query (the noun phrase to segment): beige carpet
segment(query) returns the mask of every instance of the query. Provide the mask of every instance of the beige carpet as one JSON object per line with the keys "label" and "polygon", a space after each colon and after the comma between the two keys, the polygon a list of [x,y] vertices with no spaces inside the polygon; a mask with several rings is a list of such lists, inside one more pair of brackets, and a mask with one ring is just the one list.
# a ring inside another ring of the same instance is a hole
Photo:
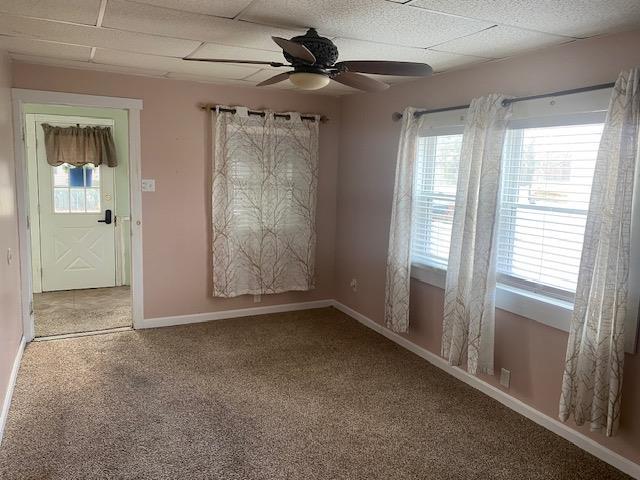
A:
{"label": "beige carpet", "polygon": [[130,287],[115,287],[49,292],[34,294],[34,312],[36,337],[83,332],[127,326],[132,326]]}
{"label": "beige carpet", "polygon": [[27,346],[0,454],[0,479],[295,479],[436,479],[622,479],[628,477],[357,323],[334,309],[317,310],[220,321],[196,325],[40,342]]}

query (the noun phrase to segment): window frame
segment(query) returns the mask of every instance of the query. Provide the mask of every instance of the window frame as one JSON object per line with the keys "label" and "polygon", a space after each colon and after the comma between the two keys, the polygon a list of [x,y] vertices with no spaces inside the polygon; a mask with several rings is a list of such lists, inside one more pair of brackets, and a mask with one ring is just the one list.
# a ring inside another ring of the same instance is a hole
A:
{"label": "window frame", "polygon": [[[514,103],[511,116],[507,128],[520,128],[591,123],[603,123],[608,107],[611,89],[600,90],[557,97],[537,99]],[[573,299],[561,298],[553,288],[550,290],[539,284],[528,285],[522,282],[510,282],[503,275],[499,275],[496,290],[496,307],[501,309],[563,331],[569,332],[573,306]],[[626,323],[625,350],[629,352],[635,352],[638,329],[638,316],[640,304],[640,167],[635,171],[634,198],[632,212],[632,223],[629,291]],[[462,133],[466,109],[424,115],[419,137]],[[415,261],[412,253],[411,278],[444,289],[446,282],[446,265],[439,265],[434,262]]]}
{"label": "window frame", "polygon": [[[517,117],[509,121],[507,125],[507,130],[523,130],[529,128],[543,128],[579,125],[602,124],[606,119],[606,111],[596,111],[571,114],[560,114],[549,116],[522,118]],[[497,270],[497,281],[512,288],[523,290],[538,295],[567,302],[573,304],[576,292],[535,282]],[[542,211],[557,212],[561,208],[536,205],[534,209]],[[503,233],[507,233],[506,237],[513,241],[515,231],[499,229],[499,234],[502,238]],[[501,194],[500,208],[502,209],[504,194]],[[512,208],[534,208],[513,205]],[[588,212],[588,206],[584,211],[585,219]],[[566,213],[573,213],[568,209],[564,209]],[[522,139],[519,144],[516,148],[521,148]],[[582,213],[574,209],[574,213]]]}

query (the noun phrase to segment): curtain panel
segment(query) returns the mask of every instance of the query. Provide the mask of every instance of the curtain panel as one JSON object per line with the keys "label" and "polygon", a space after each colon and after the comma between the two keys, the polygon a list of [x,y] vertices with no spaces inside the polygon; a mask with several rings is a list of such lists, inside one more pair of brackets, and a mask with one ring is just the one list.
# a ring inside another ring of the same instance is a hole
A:
{"label": "curtain panel", "polygon": [[265,112],[265,116],[249,115],[246,108],[237,107],[235,112],[212,111],[214,128],[212,201],[213,297],[233,297],[245,294],[272,294],[295,290],[301,291],[314,289],[315,278],[316,228],[315,218],[318,175],[318,153],[319,115],[312,121],[302,121],[298,113],[290,113],[290,119],[275,117],[272,112]]}
{"label": "curtain panel", "polygon": [[114,141],[110,127],[89,126],[85,127],[76,126],[66,127],[59,127],[46,124],[41,124],[44,131],[45,146],[47,157],[47,163],[54,167],[66,163],[77,167],[89,164],[99,165],[104,164],[110,167],[116,167],[118,163]]}
{"label": "curtain panel", "polygon": [[409,325],[409,302],[411,263],[411,231],[413,216],[413,182],[417,139],[422,117],[415,117],[416,108],[407,107],[403,113],[396,165],[395,181],[390,226],[388,251],[386,269],[385,298],[385,325],[395,332],[406,332]]}
{"label": "curtain panel", "polygon": [[498,222],[502,150],[510,108],[502,105],[505,96],[494,94],[472,100],[466,116],[458,177],[456,198],[446,279],[442,345],[441,355],[452,365],[465,365],[465,356],[468,372],[475,375],[479,372],[493,373],[494,320],[495,312],[496,262],[497,251],[496,242]]}
{"label": "curtain panel", "polygon": [[566,421],[572,414],[578,426],[589,422],[592,431],[598,431],[610,436],[615,434],[619,424],[624,356],[624,327],[627,303],[630,255],[631,215],[635,170],[638,158],[640,119],[640,67],[621,72],[613,89],[596,163],[588,212],[574,306],[568,343],[560,406],[560,419]]}

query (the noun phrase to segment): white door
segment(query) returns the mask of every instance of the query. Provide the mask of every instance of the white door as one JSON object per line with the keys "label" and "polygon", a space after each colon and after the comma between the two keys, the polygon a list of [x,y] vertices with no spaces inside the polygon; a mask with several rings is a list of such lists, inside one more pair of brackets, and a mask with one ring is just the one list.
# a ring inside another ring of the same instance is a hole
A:
{"label": "white door", "polygon": [[[64,126],[76,125],[67,121],[45,122],[39,120],[36,126],[40,231],[40,242],[42,273],[42,291],[49,291],[116,286],[115,262],[115,224],[114,173],[111,167],[87,165],[83,167],[75,167],[65,164],[54,168],[47,163],[42,123]],[[80,123],[81,126],[94,123]],[[107,221],[110,212],[111,222]]]}

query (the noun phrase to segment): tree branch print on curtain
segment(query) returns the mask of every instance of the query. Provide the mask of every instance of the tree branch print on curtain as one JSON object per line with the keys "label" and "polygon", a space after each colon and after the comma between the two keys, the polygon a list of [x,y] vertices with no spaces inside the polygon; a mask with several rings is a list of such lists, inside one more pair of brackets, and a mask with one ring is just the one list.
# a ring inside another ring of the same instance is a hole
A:
{"label": "tree branch print on curtain", "polygon": [[233,297],[245,294],[271,294],[295,290],[309,290],[314,288],[316,236],[315,214],[318,173],[318,153],[319,117],[314,121],[302,121],[297,113],[290,114],[291,119],[276,117],[269,111],[263,116],[241,114],[238,108],[239,113],[223,112],[212,112],[215,138],[213,166],[212,200],[213,254],[213,297]]}
{"label": "tree branch print on curtain", "polygon": [[390,225],[389,241],[386,271],[385,298],[385,320],[386,326],[395,332],[406,332],[409,324],[409,303],[411,260],[411,233],[413,210],[413,175],[416,157],[416,147],[418,132],[423,118],[415,116],[416,109],[408,106],[403,113],[401,130],[398,149],[392,210]]}
{"label": "tree branch print on curtain", "polygon": [[573,313],[568,343],[560,406],[560,419],[566,421],[572,414],[578,426],[588,422],[592,431],[604,432],[608,437],[615,434],[619,424],[624,356],[624,326],[627,309],[631,231],[631,213],[635,170],[638,158],[640,119],[640,67],[621,72],[613,89],[596,163],[586,224]]}
{"label": "tree branch print on curtain", "polygon": [[493,374],[495,297],[498,217],[498,202],[500,191],[502,150],[510,107],[504,107],[502,103],[505,97],[496,93],[472,101],[466,116],[461,154],[446,280],[442,344],[442,355],[452,365],[464,365],[465,359],[469,373],[475,375],[479,372]]}

